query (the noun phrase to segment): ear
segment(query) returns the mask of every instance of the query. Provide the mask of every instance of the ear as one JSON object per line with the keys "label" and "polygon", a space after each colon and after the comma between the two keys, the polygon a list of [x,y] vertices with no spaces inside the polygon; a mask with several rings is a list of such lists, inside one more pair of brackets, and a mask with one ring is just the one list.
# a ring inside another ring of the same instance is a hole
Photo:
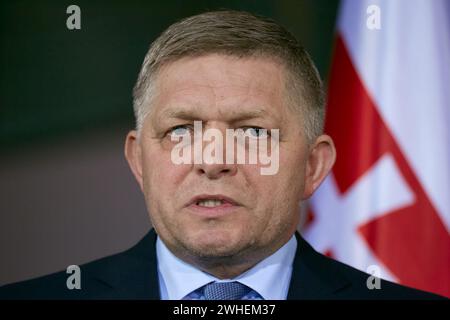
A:
{"label": "ear", "polygon": [[136,130],[131,130],[126,137],[124,153],[131,170],[137,181],[142,191],[143,190],[142,167],[142,157],[141,146],[138,140]]}
{"label": "ear", "polygon": [[320,185],[331,170],[335,162],[336,156],[336,150],[333,141],[329,135],[321,135],[316,140],[310,149],[310,153],[307,162],[305,180],[305,185],[302,200],[306,199],[310,197]]}

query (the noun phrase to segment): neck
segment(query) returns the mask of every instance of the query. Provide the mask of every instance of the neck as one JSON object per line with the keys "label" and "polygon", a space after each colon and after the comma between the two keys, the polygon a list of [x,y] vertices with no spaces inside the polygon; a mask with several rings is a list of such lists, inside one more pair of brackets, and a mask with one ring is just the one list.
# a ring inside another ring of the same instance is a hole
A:
{"label": "neck", "polygon": [[291,235],[285,239],[284,238],[268,247],[252,248],[245,249],[234,255],[226,256],[200,256],[195,254],[191,254],[186,250],[178,250],[170,248],[171,252],[180,259],[189,264],[192,265],[206,273],[210,274],[219,279],[233,279],[247,271],[266,258],[273,254],[285,244],[286,244],[292,236]]}
{"label": "neck", "polygon": [[239,259],[238,257],[212,258],[207,259],[203,258],[199,259],[200,258],[193,259],[189,262],[196,267],[204,272],[208,273],[219,279],[233,279],[247,271],[263,260],[266,256],[260,257],[255,257],[251,259]]}

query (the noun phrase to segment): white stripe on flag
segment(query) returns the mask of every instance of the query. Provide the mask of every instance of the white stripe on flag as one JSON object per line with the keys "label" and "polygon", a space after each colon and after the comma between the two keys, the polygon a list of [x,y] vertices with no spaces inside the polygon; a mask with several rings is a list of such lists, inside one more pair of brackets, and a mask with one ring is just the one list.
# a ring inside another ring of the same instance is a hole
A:
{"label": "white stripe on flag", "polygon": [[[342,2],[338,28],[349,51],[352,61],[368,92],[374,101],[383,119],[393,134],[404,154],[445,224],[450,231],[450,1],[440,0],[366,0],[347,0]],[[381,30],[370,30],[366,27],[367,7],[374,4],[379,6],[381,14]]]}

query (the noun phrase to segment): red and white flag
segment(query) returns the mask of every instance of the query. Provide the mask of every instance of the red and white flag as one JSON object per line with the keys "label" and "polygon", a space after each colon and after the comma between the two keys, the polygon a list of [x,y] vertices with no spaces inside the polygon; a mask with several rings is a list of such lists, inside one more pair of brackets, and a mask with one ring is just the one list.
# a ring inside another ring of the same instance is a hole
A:
{"label": "red and white flag", "polygon": [[354,0],[342,2],[339,15],[336,42],[328,88],[328,96],[325,132],[331,135],[337,147],[337,160],[333,170],[310,201],[310,218],[302,233],[316,249],[365,272],[372,272],[371,266],[378,266],[381,278],[450,297],[450,37],[450,2],[443,0],[401,0],[369,1]]}

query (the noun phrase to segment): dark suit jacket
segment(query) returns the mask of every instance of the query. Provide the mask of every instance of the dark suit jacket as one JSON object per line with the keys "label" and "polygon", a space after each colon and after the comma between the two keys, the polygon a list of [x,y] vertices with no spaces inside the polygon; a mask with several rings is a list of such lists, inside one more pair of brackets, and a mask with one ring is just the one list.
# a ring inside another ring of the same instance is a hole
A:
{"label": "dark suit jacket", "polygon": [[[5,286],[0,289],[0,299],[160,299],[155,245],[156,234],[152,229],[139,243],[127,251],[94,261],[81,266],[81,289],[68,290],[66,286],[66,280],[70,275],[64,271],[39,278]],[[351,267],[331,259],[315,251],[300,235],[296,234],[298,245],[293,267],[292,277],[288,294],[288,299],[426,299],[441,298],[438,296],[408,288],[386,281],[381,280],[381,289],[369,290],[366,285],[368,275]]]}

